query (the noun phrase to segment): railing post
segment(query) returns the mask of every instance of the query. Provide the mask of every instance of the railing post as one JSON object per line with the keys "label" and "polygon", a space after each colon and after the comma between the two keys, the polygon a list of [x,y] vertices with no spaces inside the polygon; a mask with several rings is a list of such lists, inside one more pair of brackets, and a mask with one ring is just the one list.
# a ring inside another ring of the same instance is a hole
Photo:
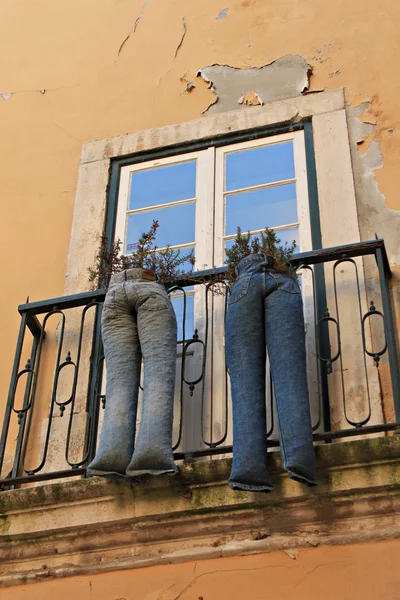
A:
{"label": "railing post", "polygon": [[[311,228],[312,242],[313,250],[322,248],[322,234],[321,230],[316,167],[312,121],[306,121],[304,124],[304,135],[306,159]],[[315,327],[320,323],[318,345],[319,343],[319,354],[325,356],[330,356],[329,328],[323,319],[327,306],[327,300],[325,280],[324,265],[316,264],[314,268],[316,302]],[[321,389],[319,391],[322,397],[321,405],[324,430],[330,432],[331,426],[328,379],[326,365],[323,361],[319,361],[321,379],[320,380]]]}
{"label": "railing post", "polygon": [[399,355],[396,329],[389,284],[390,274],[385,267],[384,261],[383,248],[376,248],[376,258],[379,274],[384,319],[385,333],[387,342],[389,363],[391,377],[394,405],[397,424],[400,423],[400,374]]}
{"label": "railing post", "polygon": [[10,422],[14,401],[16,383],[18,374],[22,351],[26,327],[27,321],[27,314],[25,313],[21,316],[21,320],[17,342],[15,356],[12,371],[10,384],[7,402],[4,417],[2,432],[0,440],[0,474],[2,469]]}
{"label": "railing post", "polygon": [[101,310],[98,304],[96,308],[96,313],[93,332],[92,343],[90,367],[87,400],[87,410],[89,417],[88,444],[88,464],[94,458],[96,449],[96,443],[99,415],[99,399],[97,396],[98,386],[101,381],[102,372],[102,368],[99,364],[102,351],[101,330]]}
{"label": "railing post", "polygon": [[[315,276],[315,283],[316,305],[317,314],[315,316],[315,327],[320,322],[318,344],[317,353],[320,356],[330,356],[330,345],[329,330],[327,322],[323,320],[327,306],[327,300],[324,269],[324,265],[317,264],[314,268]],[[322,414],[324,431],[330,431],[331,427],[330,404],[329,398],[328,373],[326,363],[317,358],[319,361],[321,369],[321,377],[320,381],[321,385],[322,405]]]}
{"label": "railing post", "polygon": [[[18,472],[21,464],[21,459],[23,464],[25,457],[25,452],[27,445],[29,434],[31,418],[28,418],[28,426],[26,428],[27,412],[24,412],[20,423],[15,454],[14,459],[14,463],[11,475],[13,478],[18,476]],[[23,408],[24,410],[28,406],[31,397],[32,387],[33,371],[28,376],[24,395]],[[30,359],[33,369],[35,368],[36,355],[38,344],[38,338],[35,334],[33,340]],[[30,409],[33,410],[33,404]]]}

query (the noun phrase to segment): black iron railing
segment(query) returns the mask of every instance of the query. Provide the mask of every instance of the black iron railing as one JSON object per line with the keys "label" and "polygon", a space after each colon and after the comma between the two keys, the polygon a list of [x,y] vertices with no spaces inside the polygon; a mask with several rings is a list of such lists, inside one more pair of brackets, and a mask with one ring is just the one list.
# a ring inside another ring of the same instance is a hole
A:
{"label": "black iron railing", "polygon": [[[24,483],[85,475],[86,465],[95,455],[100,411],[104,408],[106,399],[102,389],[103,366],[104,360],[101,341],[100,320],[105,290],[91,292],[20,305],[21,321],[0,442],[0,489],[7,489]],[[315,441],[328,441],[338,438],[390,431],[400,428],[400,377],[396,330],[390,294],[390,269],[383,240],[366,242],[296,254],[291,263],[309,277],[314,324],[317,403],[314,431]],[[228,375],[224,365],[221,376],[222,386],[217,392],[225,420],[215,439],[207,435],[203,418],[205,395],[204,387],[212,328],[209,317],[209,304],[213,298],[216,274],[222,279],[226,270],[222,268],[194,273],[190,280],[180,281],[169,290],[173,293],[180,292],[184,297],[183,334],[180,356],[180,402],[176,417],[174,455],[177,460],[230,453],[232,448],[228,443]],[[346,369],[343,360],[343,338],[352,334],[341,326],[338,300],[343,290],[338,283],[338,274],[344,266],[353,269],[353,290],[347,298],[356,308],[362,357],[361,367],[364,371],[363,401],[364,407],[362,414],[355,418],[349,414],[354,400],[346,391],[344,375]],[[371,363],[378,367],[383,359],[390,375],[393,419],[389,422],[371,423],[371,397],[368,371]],[[186,287],[200,284],[205,294],[205,326],[200,337],[197,329],[191,338],[186,339]],[[182,448],[184,394],[194,395],[201,404],[199,448]],[[66,414],[64,461],[68,468],[57,470],[49,466],[49,446],[57,410],[60,417]],[[38,383],[43,369],[49,366],[45,354],[49,318],[57,314],[59,321],[53,336],[55,364],[51,379],[50,392],[44,400]],[[363,274],[357,257],[374,256],[379,277],[367,310],[363,310]],[[338,389],[346,426],[339,428],[331,426],[330,377],[334,369],[338,378]],[[87,416],[78,457],[71,450],[78,395],[82,406],[82,389],[84,397],[83,410]],[[194,347],[201,348],[201,372],[192,378],[186,374],[186,362]],[[68,316],[73,309],[75,313],[74,353],[67,346]],[[369,322],[376,318],[381,321],[379,339],[370,345]],[[271,383],[270,403],[269,444],[278,444],[273,438],[273,396]],[[60,379],[69,377],[69,391],[60,398]],[[34,465],[26,466],[27,455],[39,456]],[[327,308],[327,290],[330,285],[329,299],[333,302],[332,313]],[[40,432],[36,422],[48,418]],[[86,377],[84,383],[80,379],[83,371]],[[22,363],[23,354],[30,356]],[[84,358],[87,363],[83,370]]]}

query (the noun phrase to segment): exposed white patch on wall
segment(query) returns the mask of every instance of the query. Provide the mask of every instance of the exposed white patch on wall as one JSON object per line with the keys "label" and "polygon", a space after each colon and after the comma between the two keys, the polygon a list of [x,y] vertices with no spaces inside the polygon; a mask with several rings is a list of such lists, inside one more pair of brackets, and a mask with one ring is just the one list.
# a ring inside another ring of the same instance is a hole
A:
{"label": "exposed white patch on wall", "polygon": [[395,210],[388,207],[384,196],[379,190],[378,184],[375,178],[375,171],[383,167],[383,160],[379,142],[375,140],[371,142],[366,152],[362,155],[358,148],[368,134],[373,133],[376,125],[362,122],[359,117],[365,113],[370,107],[370,103],[366,102],[356,107],[347,107],[347,118],[349,134],[357,201],[357,207],[361,237],[364,240],[374,239],[376,234],[380,237],[384,238],[391,265],[400,265],[400,211]]}
{"label": "exposed white patch on wall", "polygon": [[223,8],[218,14],[215,20],[218,21],[222,20],[226,18],[229,11],[229,7],[225,7],[227,8]]}
{"label": "exposed white patch on wall", "polygon": [[[288,55],[278,59],[267,65],[257,68],[240,69],[225,65],[214,65],[205,67],[199,70],[197,75],[207,82],[209,87],[216,95],[216,99],[205,112],[210,113],[224,112],[238,108],[238,104],[244,107],[249,105],[260,104],[299,96],[309,88],[309,78],[313,69],[301,55]],[[260,99],[256,102],[245,102],[244,100],[251,93]]]}

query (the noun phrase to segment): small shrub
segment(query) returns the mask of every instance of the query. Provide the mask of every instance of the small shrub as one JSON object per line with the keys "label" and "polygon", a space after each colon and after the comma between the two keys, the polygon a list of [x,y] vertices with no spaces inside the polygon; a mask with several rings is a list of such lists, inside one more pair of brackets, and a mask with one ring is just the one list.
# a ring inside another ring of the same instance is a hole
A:
{"label": "small shrub", "polygon": [[168,246],[162,250],[158,250],[155,240],[159,224],[158,220],[153,220],[152,224],[148,231],[142,234],[138,242],[137,250],[132,254],[127,256],[121,253],[122,242],[119,238],[110,245],[107,234],[103,233],[101,239],[100,246],[96,255],[94,267],[88,267],[89,281],[92,285],[90,289],[106,288],[113,274],[132,268],[140,268],[147,269],[155,273],[157,280],[163,283],[172,283],[187,274],[181,267],[187,260],[193,268],[195,261],[193,251],[183,254],[179,250],[175,250]]}
{"label": "small shrub", "polygon": [[240,227],[237,227],[237,233],[234,243],[231,248],[226,250],[226,263],[228,267],[228,271],[227,278],[232,286],[237,276],[236,272],[236,268],[240,261],[248,255],[260,253],[271,256],[274,260],[274,270],[281,272],[287,272],[295,276],[295,270],[290,264],[290,260],[296,247],[295,239],[290,246],[287,242],[282,246],[281,241],[273,229],[267,228],[258,236],[251,239],[251,232],[243,233]]}

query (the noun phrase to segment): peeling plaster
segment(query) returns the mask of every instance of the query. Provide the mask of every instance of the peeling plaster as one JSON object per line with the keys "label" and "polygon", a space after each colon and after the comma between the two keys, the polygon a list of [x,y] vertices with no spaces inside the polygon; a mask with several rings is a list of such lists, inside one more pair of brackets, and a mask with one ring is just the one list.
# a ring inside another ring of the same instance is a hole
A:
{"label": "peeling plaster", "polygon": [[[385,239],[385,243],[389,256],[390,264],[394,266],[400,264],[400,211],[395,210],[388,207],[384,196],[379,190],[378,184],[375,178],[375,171],[383,167],[383,160],[379,140],[372,139],[376,129],[376,123],[362,121],[363,116],[371,107],[371,102],[366,102],[356,107],[347,107],[347,116],[356,193],[360,232],[362,240],[374,239],[376,234]],[[363,151],[364,143],[368,148]]]}
{"label": "peeling plaster", "polygon": [[257,93],[254,89],[248,93],[240,97],[237,103],[249,106],[252,105],[263,105],[264,103],[262,99]]}
{"label": "peeling plaster", "polygon": [[225,7],[227,8],[222,9],[214,20],[218,21],[222,20],[226,18],[229,11],[229,7]]}
{"label": "peeling plaster", "polygon": [[185,83],[185,90],[181,93],[191,93],[196,86],[194,83],[186,79],[186,74],[180,78],[181,83]]}
{"label": "peeling plaster", "polygon": [[304,58],[298,55],[287,55],[259,68],[255,67],[244,69],[235,68],[227,65],[213,65],[203,68],[197,72],[197,76],[202,78],[216,95],[215,99],[204,112],[209,114],[237,109],[239,104],[244,107],[249,105],[262,104],[298,96],[305,92],[309,86],[309,79],[312,71],[311,67]]}

